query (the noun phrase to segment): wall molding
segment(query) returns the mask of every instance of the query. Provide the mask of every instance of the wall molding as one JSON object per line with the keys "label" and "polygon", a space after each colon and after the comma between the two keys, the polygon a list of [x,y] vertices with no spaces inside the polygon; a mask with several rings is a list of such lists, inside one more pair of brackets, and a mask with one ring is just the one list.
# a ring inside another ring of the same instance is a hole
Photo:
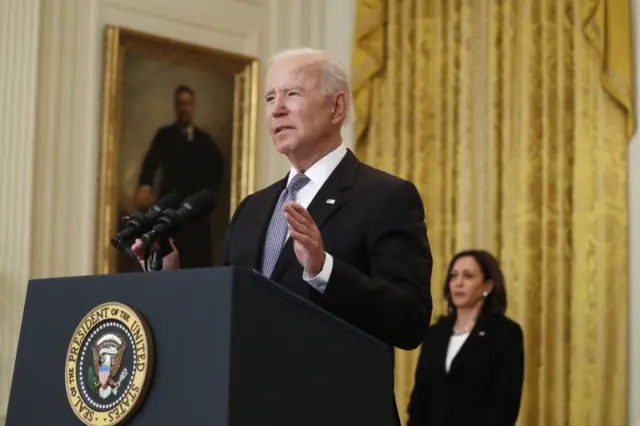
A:
{"label": "wall molding", "polygon": [[[628,426],[640,426],[640,287],[640,170],[638,166],[640,162],[640,130],[637,129],[629,145],[628,156],[628,190],[629,198],[628,202],[629,254],[629,315],[628,396],[627,400],[628,408]],[[640,123],[640,0],[631,0],[632,63],[635,71],[634,80],[634,99],[636,118],[636,123]]]}

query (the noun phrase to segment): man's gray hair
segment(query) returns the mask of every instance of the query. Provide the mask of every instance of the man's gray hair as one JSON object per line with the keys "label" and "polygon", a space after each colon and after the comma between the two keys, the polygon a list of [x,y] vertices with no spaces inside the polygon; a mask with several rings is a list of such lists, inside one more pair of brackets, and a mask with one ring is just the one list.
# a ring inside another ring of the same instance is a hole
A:
{"label": "man's gray hair", "polygon": [[302,56],[317,56],[322,63],[324,80],[323,89],[324,93],[329,94],[338,92],[342,92],[346,94],[346,111],[345,118],[342,125],[349,123],[351,117],[352,97],[349,75],[346,69],[340,61],[330,55],[324,50],[305,47],[289,49],[279,52],[272,56],[269,61],[269,65],[278,60],[288,58]]}

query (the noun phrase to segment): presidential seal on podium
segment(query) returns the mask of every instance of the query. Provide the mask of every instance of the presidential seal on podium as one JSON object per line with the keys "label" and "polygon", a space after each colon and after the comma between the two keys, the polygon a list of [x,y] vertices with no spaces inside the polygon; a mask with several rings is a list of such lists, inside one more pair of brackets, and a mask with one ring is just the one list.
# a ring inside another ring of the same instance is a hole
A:
{"label": "presidential seal on podium", "polygon": [[100,304],[93,309],[84,317],[75,330],[68,349],[66,362],[65,381],[67,394],[70,405],[77,417],[85,424],[91,426],[111,426],[120,424],[131,416],[141,404],[145,396],[153,370],[153,344],[149,330],[143,318],[129,306],[115,302]]}

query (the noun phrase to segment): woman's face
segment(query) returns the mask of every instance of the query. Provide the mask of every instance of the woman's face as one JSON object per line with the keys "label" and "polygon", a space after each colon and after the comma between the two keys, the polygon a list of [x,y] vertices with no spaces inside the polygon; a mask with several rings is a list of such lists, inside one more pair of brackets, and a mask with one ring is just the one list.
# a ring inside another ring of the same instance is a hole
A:
{"label": "woman's face", "polygon": [[485,283],[480,266],[472,256],[464,256],[457,259],[452,266],[449,277],[449,287],[452,303],[457,308],[473,308],[480,304],[484,298],[483,292],[491,292],[491,283]]}

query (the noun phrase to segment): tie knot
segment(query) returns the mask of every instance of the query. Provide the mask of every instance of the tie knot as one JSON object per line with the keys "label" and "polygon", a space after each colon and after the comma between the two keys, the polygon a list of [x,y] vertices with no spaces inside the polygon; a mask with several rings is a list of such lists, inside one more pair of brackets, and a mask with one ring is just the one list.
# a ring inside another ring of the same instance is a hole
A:
{"label": "tie knot", "polygon": [[292,194],[295,194],[307,184],[310,180],[306,175],[302,174],[297,174],[297,175],[293,177],[287,188]]}

